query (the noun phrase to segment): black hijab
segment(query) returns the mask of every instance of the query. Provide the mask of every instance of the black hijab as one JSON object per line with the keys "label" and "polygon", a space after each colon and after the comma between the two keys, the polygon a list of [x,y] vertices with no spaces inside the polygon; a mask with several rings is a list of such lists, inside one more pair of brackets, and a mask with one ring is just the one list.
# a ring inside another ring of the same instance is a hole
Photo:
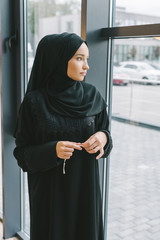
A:
{"label": "black hijab", "polygon": [[46,35],[39,43],[37,49],[36,54],[27,89],[27,93],[38,89],[44,92],[45,99],[50,109],[54,112],[59,114],[63,116],[74,117],[80,117],[91,116],[95,115],[99,113],[106,107],[106,103],[96,88],[90,84],[83,82],[74,80],[68,77],[67,74],[68,61],[72,58],[81,45],[82,43],[86,42],[76,34],[63,33],[61,34]]}

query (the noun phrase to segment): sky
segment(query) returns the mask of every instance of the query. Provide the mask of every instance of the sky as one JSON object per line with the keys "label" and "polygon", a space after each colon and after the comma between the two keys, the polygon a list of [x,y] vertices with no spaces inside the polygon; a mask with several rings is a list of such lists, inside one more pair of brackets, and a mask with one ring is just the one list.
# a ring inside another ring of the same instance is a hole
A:
{"label": "sky", "polygon": [[115,0],[116,2],[116,6],[126,7],[126,10],[127,12],[138,13],[150,15],[156,16],[160,16],[160,1],[158,0]]}

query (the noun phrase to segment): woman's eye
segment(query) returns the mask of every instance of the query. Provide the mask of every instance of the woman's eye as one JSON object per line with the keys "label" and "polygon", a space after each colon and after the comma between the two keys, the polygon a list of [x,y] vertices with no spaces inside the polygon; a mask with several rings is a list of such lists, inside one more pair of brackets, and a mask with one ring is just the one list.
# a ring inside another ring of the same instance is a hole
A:
{"label": "woman's eye", "polygon": [[82,57],[77,57],[77,60],[80,61],[82,60]]}

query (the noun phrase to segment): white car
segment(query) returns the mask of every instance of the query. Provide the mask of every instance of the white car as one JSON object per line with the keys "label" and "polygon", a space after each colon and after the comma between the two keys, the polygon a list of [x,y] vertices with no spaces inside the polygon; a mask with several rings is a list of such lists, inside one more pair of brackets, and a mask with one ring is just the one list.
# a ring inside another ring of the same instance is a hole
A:
{"label": "white car", "polygon": [[137,61],[123,61],[125,62],[120,62],[120,69],[121,67],[123,68],[123,72],[125,71],[126,73],[130,75],[131,79],[136,80],[148,80],[148,83],[153,84],[155,84],[158,80],[160,84],[160,70],[156,69],[149,64],[145,62]]}
{"label": "white car", "polygon": [[123,86],[127,85],[130,81],[130,76],[122,71],[122,68],[114,66],[113,71],[113,85],[118,85]]}

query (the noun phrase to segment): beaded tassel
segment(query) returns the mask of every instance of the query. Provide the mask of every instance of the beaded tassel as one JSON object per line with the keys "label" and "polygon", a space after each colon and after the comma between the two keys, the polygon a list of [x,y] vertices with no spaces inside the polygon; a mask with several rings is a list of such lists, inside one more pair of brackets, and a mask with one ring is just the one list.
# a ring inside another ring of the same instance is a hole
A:
{"label": "beaded tassel", "polygon": [[67,173],[65,171],[65,167],[67,159],[64,159],[63,166],[63,174]]}

